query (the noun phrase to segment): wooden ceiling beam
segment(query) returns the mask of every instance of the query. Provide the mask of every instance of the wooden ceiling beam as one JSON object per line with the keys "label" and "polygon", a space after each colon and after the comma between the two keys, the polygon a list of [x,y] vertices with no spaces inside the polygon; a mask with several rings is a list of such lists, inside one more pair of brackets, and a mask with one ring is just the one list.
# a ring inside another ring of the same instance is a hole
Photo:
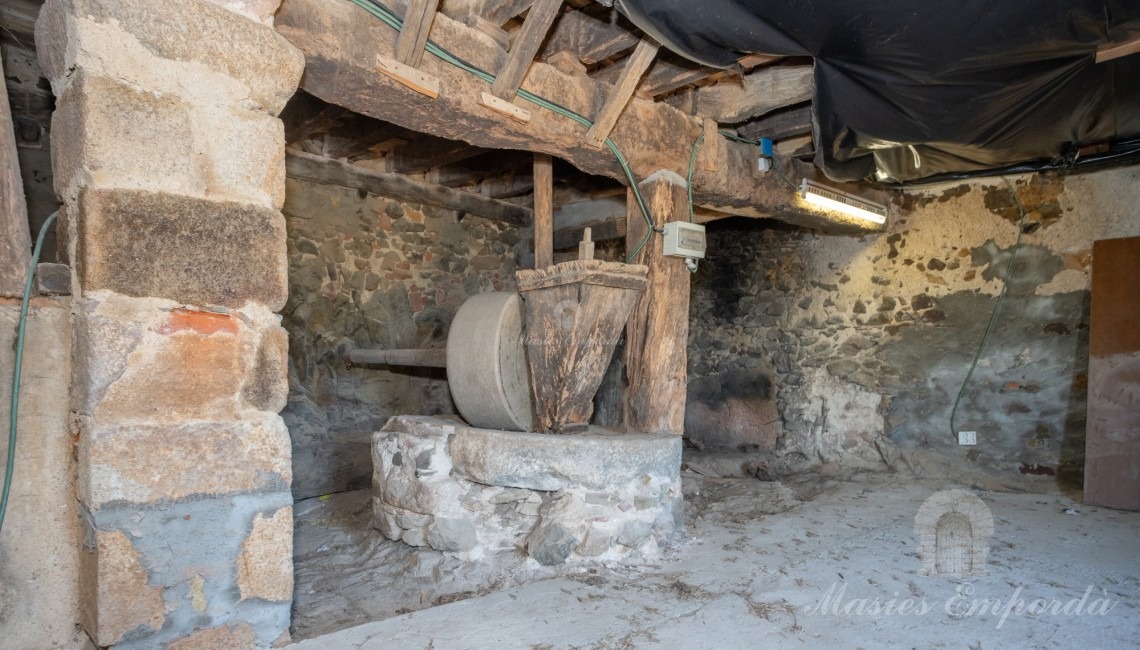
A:
{"label": "wooden ceiling beam", "polygon": [[525,207],[438,185],[415,181],[403,175],[373,172],[338,161],[294,150],[287,150],[286,155],[286,176],[295,179],[343,187],[399,200],[432,205],[519,226],[530,226],[532,219],[531,210]]}
{"label": "wooden ceiling beam", "polygon": [[631,23],[626,22],[616,10],[611,10],[606,17],[594,17],[582,11],[569,11],[562,14],[552,28],[544,53],[548,57],[562,51],[574,52],[580,62],[590,67],[636,46],[640,40]]}
{"label": "wooden ceiling beam", "polygon": [[[479,102],[488,85],[476,77],[435,57],[425,57],[421,68],[439,79],[444,90],[435,100],[412,91],[374,69],[376,55],[392,56],[396,33],[352,4],[322,0],[284,0],[275,20],[275,28],[306,55],[306,73],[301,83],[304,90],[331,102],[416,131],[464,141],[490,149],[522,149],[555,155],[582,171],[627,182],[621,167],[607,149],[588,148],[583,141],[586,128],[563,116],[536,107],[528,124],[510,120],[485,109]],[[798,201],[795,194],[776,175],[757,172],[754,147],[727,141],[717,148],[716,171],[695,170],[693,192],[697,205],[725,213],[781,219],[790,223],[837,232],[873,231],[867,224],[835,212],[819,212]],[[610,136],[620,147],[634,176],[640,180],[664,168],[684,174],[694,139],[702,133],[702,120],[663,103],[635,98],[630,101]],[[526,83],[528,90],[582,115],[592,115],[608,88],[587,77],[571,77],[542,62],[532,64]],[[502,50],[474,30],[442,15],[436,17],[432,38],[444,48],[485,70],[499,70],[506,57]],[[797,161],[784,160],[784,174],[797,181],[802,177],[824,180],[817,168]],[[833,185],[881,201],[884,194],[865,187]]]}
{"label": "wooden ceiling beam", "polygon": [[740,83],[731,80],[702,88],[696,92],[696,110],[699,115],[711,117],[720,123],[734,124],[763,115],[779,108],[810,100],[814,93],[813,66],[773,66],[743,76]]}
{"label": "wooden ceiling beam", "polygon": [[762,137],[766,137],[776,141],[812,133],[813,126],[811,105],[809,104],[798,107],[776,112],[759,119],[751,121],[737,127],[737,133],[741,136],[749,139],[756,140]]}

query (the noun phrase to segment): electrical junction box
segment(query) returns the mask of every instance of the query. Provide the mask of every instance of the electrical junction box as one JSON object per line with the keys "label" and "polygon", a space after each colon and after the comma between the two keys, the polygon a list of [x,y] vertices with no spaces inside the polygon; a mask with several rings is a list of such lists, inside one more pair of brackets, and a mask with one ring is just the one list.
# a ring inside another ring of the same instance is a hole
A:
{"label": "electrical junction box", "polygon": [[705,225],[679,221],[665,223],[664,232],[663,255],[670,256],[700,259],[705,258],[706,244]]}

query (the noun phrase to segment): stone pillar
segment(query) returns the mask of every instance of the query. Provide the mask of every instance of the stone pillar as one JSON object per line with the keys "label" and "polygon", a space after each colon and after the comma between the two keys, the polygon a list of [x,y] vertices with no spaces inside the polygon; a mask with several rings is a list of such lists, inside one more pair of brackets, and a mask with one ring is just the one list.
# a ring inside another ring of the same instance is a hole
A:
{"label": "stone pillar", "polygon": [[291,461],[289,435],[278,413],[285,404],[287,338],[276,313],[286,302],[283,128],[277,116],[299,81],[304,58],[269,26],[270,2],[113,0],[47,0],[36,26],[37,49],[58,101],[51,132],[56,191],[62,202],[60,243],[74,270],[74,369],[71,391],[74,433],[78,436],[79,499],[86,523],[80,582],[83,626],[96,645],[130,647],[267,647],[287,640],[292,594]]}

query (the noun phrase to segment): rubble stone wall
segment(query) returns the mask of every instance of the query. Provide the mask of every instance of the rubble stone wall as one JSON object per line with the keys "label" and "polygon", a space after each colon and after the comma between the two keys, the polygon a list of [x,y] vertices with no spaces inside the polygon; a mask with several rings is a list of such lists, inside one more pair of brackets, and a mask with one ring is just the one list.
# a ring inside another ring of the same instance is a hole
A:
{"label": "rubble stone wall", "polygon": [[289,333],[289,400],[283,414],[293,440],[294,494],[297,499],[369,486],[371,478],[370,438],[392,415],[431,415],[455,412],[443,369],[400,367],[348,368],[343,354],[351,348],[444,348],[453,316],[467,298],[478,293],[514,290],[515,250],[520,237],[515,227],[429,206],[403,203],[343,188],[288,179],[284,213],[288,238],[289,298],[283,312],[283,325]]}
{"label": "rubble stone wall", "polygon": [[1088,354],[1089,286],[1092,241],[1140,234],[1140,170],[1121,168],[1072,176],[1040,175],[1011,178],[1027,215],[1008,290],[993,331],[959,406],[956,429],[978,431],[978,445],[960,448],[949,424],[951,410],[994,308],[1016,243],[1020,213],[1009,188],[1002,179],[985,179],[899,194],[886,233],[856,237],[828,236],[764,221],[731,220],[710,224],[709,253],[694,281],[691,323],[687,435],[699,445],[769,452],[800,463],[839,460],[876,466],[910,462],[907,451],[931,452],[945,458],[947,468],[971,468],[1007,476],[1029,473],[1059,474],[1078,485],[1083,461]]}

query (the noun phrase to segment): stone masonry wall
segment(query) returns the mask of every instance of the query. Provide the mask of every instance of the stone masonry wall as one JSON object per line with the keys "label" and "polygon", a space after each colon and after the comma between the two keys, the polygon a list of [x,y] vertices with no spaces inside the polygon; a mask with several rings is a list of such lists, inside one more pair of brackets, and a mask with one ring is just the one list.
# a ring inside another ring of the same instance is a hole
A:
{"label": "stone masonry wall", "polygon": [[78,497],[85,524],[80,561],[80,621],[95,645],[126,648],[183,647],[264,647],[287,641],[292,595],[291,464],[288,433],[278,412],[285,406],[287,338],[276,313],[286,300],[283,127],[276,117],[299,81],[304,58],[265,24],[203,0],[157,3],[143,0],[48,0],[37,21],[36,42],[42,68],[58,100],[51,128],[55,190],[63,206],[59,231],[60,250],[74,268],[72,434],[78,437]]}
{"label": "stone masonry wall", "polygon": [[293,440],[294,494],[297,499],[371,485],[370,437],[393,415],[430,415],[455,412],[443,369],[386,367],[347,368],[342,356],[350,348],[444,348],[453,314],[469,296],[485,292],[514,290],[515,250],[520,238],[516,228],[475,217],[460,219],[454,211],[403,203],[347,189],[288,179],[285,212],[289,257],[289,299],[283,313],[290,340],[288,405],[283,414]]}
{"label": "stone masonry wall", "polygon": [[1140,169],[1127,168],[1063,177],[1046,175],[1012,178],[1028,215],[1005,302],[957,415],[957,430],[977,430],[978,446],[960,447],[948,424],[952,407],[995,304],[1016,238],[1019,214],[1008,187],[998,178],[901,194],[887,233],[860,237],[823,236],[767,222],[735,220],[711,224],[709,254],[695,281],[691,311],[690,384],[687,435],[699,445],[773,452],[787,460],[898,464],[915,462],[913,451],[936,454],[952,467],[975,468],[1010,476],[1026,473],[1056,473],[1077,485],[1083,464],[1091,251],[1093,240],[1140,234]]}

